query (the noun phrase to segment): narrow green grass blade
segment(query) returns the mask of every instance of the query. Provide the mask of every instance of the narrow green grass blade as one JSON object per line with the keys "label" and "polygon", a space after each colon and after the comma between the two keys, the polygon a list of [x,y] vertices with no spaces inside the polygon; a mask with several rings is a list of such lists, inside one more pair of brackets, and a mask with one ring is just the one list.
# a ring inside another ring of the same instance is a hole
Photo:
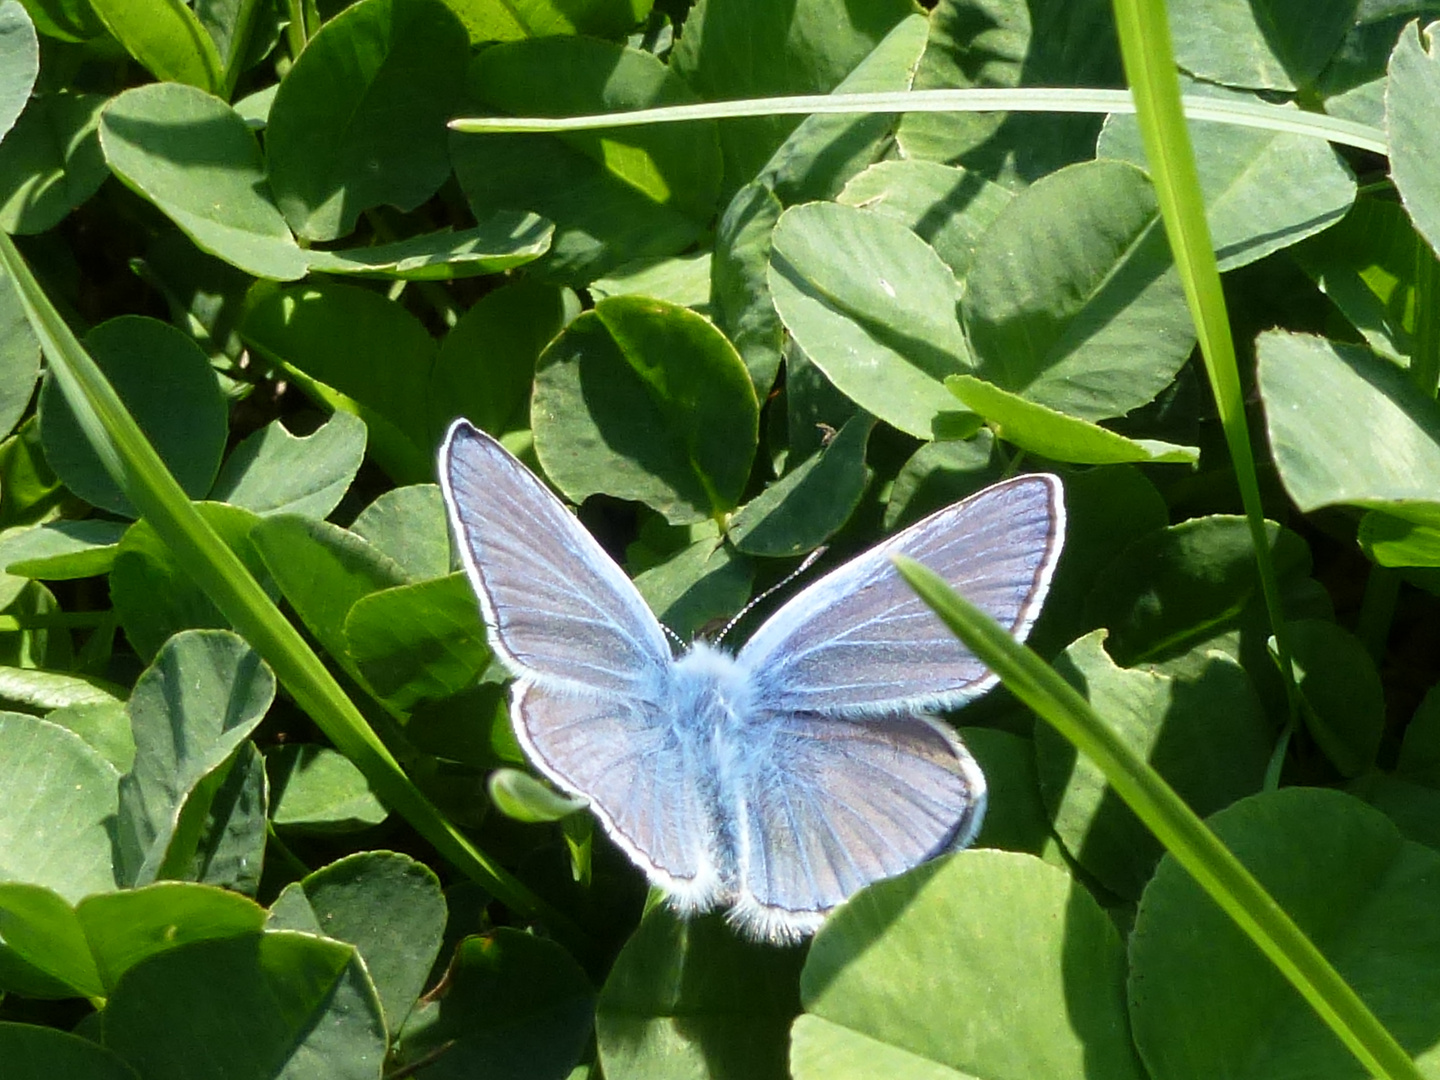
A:
{"label": "narrow green grass blade", "polygon": [[29,320],[43,346],[50,369],[107,470],[172,551],[181,567],[196,581],[237,630],[270,665],[297,703],[368,779],[378,797],[405,818],[450,861],[516,911],[541,920],[575,947],[585,946],[579,930],[471,844],[417,789],[293,625],[285,618],[230,549],[196,511],[105,378],[47,298],[7,234],[0,232],[0,269],[15,281]]}
{"label": "narrow green grass blade", "polygon": [[1086,700],[1028,648],[1014,641],[1000,625],[954,592],[938,575],[913,560],[896,557],[898,571],[956,635],[1019,698],[1099,766],[1111,786],[1201,886],[1269,958],[1371,1074],[1389,1080],[1420,1080],[1421,1074],[1400,1045],[1263,887],[1154,770],[1136,755],[1094,711]]}
{"label": "narrow green grass blade", "polygon": [[[477,117],[452,120],[450,127],[468,133],[572,131],[688,121],[778,115],[1012,111],[1100,113],[1133,113],[1136,107],[1128,91],[1081,88],[960,89],[791,96],[704,103],[574,117]],[[1189,118],[1307,135],[1384,154],[1388,151],[1383,130],[1349,120],[1256,102],[1222,100],[1193,95],[1183,98],[1185,113]]]}
{"label": "narrow green grass blade", "polygon": [[1297,693],[1278,581],[1266,536],[1256,465],[1250,439],[1233,339],[1179,89],[1164,0],[1113,0],[1123,59],[1161,214],[1192,317],[1229,450],[1256,555],[1261,583],[1292,716],[1297,708]]}

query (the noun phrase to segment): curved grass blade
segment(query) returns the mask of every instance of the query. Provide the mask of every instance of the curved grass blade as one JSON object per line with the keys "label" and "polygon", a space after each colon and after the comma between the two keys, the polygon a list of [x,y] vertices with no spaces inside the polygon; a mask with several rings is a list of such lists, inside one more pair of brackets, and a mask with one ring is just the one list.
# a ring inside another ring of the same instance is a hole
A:
{"label": "curved grass blade", "polygon": [[[1128,91],[1080,88],[959,89],[792,96],[714,102],[575,117],[486,117],[460,118],[450,122],[451,128],[469,133],[573,131],[687,121],[777,115],[1011,111],[1099,113],[1133,113],[1137,108]],[[1183,97],[1185,115],[1192,120],[1212,121],[1312,136],[1382,154],[1387,153],[1386,133],[1375,127],[1335,117],[1256,102],[1224,100],[1193,95]]]}
{"label": "curved grass blade", "polygon": [[1134,100],[1148,165],[1169,242],[1191,314],[1232,461],[1256,556],[1262,590],[1276,644],[1276,653],[1293,721],[1299,703],[1278,580],[1265,531],[1265,520],[1233,340],[1182,101],[1163,0],[1113,0],[1123,62]]}
{"label": "curved grass blade", "polygon": [[1420,1080],[1421,1074],[1400,1045],[1273,898],[1148,763],[1140,759],[1093,710],[1089,703],[1031,650],[1013,640],[999,624],[954,592],[938,575],[913,560],[896,557],[897,570],[970,650],[998,675],[1007,688],[1101,768],[1109,784],[1219,906],[1267,956],[1371,1075],[1392,1080]]}
{"label": "curved grass blade", "polygon": [[586,947],[580,930],[470,843],[415,786],[320,660],[233,553],[199,514],[166,468],[113,389],[50,302],[8,236],[0,232],[0,269],[16,283],[29,321],[41,341],[52,372],[105,467],[175,555],[176,560],[271,667],[299,705],[364,774],[378,796],[400,814],[456,866],[517,912],[542,920],[572,947]]}

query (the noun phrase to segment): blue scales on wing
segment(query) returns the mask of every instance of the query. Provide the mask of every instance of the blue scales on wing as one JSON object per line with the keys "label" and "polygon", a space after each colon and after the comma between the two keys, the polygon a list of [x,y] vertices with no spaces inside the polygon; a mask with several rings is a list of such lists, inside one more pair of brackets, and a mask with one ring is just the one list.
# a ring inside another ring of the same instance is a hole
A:
{"label": "blue scales on wing", "polygon": [[452,528],[499,658],[518,677],[511,694],[515,732],[535,765],[560,787],[590,800],[610,835],[657,882],[679,896],[707,902],[716,887],[714,804],[686,777],[707,775],[690,757],[697,749],[679,736],[667,711],[672,697],[673,659],[662,629],[631,582],[556,497],[492,437],[459,420],[451,428],[441,452],[441,479]]}
{"label": "blue scales on wing", "polygon": [[1010,480],[938,512],[863,554],[804,590],[764,624],[736,658],[754,685],[751,731],[722,750],[726,783],[737,808],[738,877],[736,919],[759,936],[784,939],[813,931],[823,913],[866,884],[896,874],[951,846],[966,844],[978,829],[986,803],[983,774],[958,739],[923,710],[958,706],[990,685],[995,678],[944,626],[897,574],[890,559],[900,553],[923,562],[1023,641],[1043,601],[1062,544],[1064,516],[1059,481],[1047,475]]}

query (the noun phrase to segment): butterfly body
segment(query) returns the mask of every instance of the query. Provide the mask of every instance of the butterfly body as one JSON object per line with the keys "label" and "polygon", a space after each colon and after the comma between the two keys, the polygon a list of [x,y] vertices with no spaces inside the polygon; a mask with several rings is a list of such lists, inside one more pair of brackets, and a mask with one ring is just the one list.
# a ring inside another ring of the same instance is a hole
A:
{"label": "butterfly body", "polygon": [[512,721],[527,756],[553,783],[585,798],[611,837],[685,913],[725,906],[739,929],[758,939],[787,942],[814,931],[827,912],[860,888],[972,840],[983,816],[987,792],[981,771],[955,734],[927,712],[959,706],[989,687],[994,679],[900,580],[889,556],[901,552],[935,567],[960,591],[1024,637],[1038,611],[1060,550],[1064,516],[1058,479],[1042,475],[1009,480],[925,519],[807,587],[771,617],[736,655],[700,640],[677,656],[631,582],[550,492],[492,438],[457,420],[441,450],[441,479],[452,524],[498,658],[513,672]]}

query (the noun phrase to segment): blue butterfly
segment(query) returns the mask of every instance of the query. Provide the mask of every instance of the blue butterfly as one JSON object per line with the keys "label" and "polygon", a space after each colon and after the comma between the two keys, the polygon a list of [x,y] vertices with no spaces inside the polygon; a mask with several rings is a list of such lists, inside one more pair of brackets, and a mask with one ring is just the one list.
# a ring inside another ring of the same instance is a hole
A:
{"label": "blue butterfly", "polygon": [[684,914],[727,905],[731,921],[751,938],[791,942],[816,930],[826,913],[862,887],[973,840],[986,809],[986,784],[980,768],[950,728],[926,714],[962,705],[991,686],[996,679],[942,624],[896,573],[890,557],[902,553],[926,564],[1023,641],[1040,610],[1062,546],[1065,517],[1060,480],[1048,474],[1028,475],[998,483],[911,526],[804,588],[765,623],[736,655],[700,640],[678,656],[632,582],[555,496],[492,437],[457,419],[440,450],[440,476],[450,522],[499,661],[515,676],[510,709],[517,737],[536,768],[558,786],[587,800],[608,834]]}

